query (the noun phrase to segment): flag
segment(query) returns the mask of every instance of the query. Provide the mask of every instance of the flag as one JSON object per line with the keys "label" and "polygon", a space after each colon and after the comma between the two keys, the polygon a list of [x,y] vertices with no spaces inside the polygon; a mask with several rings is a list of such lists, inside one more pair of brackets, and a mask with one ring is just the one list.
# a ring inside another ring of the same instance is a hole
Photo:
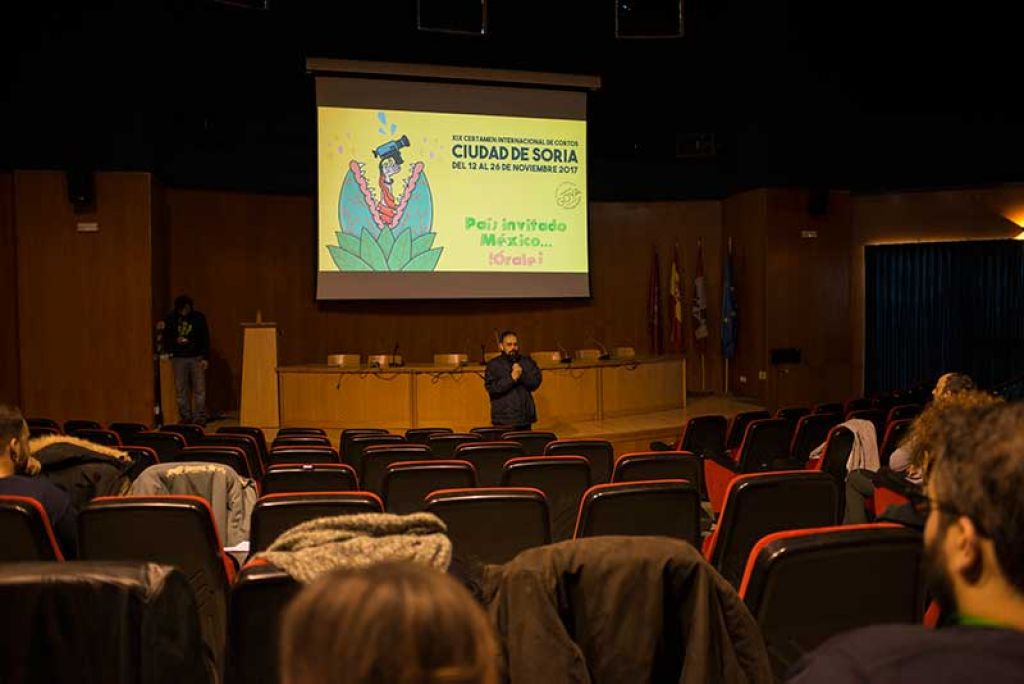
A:
{"label": "flag", "polygon": [[660,278],[658,256],[656,246],[653,253],[653,259],[650,277],[649,288],[648,315],[648,326],[651,352],[657,356],[663,353],[660,298]]}
{"label": "flag", "polygon": [[735,357],[737,333],[737,309],[735,301],[735,293],[732,264],[731,241],[726,256],[723,279],[722,294],[722,353],[724,358],[729,359]]}
{"label": "flag", "polygon": [[707,308],[705,288],[702,241],[698,240],[696,272],[693,283],[694,287],[694,295],[692,308],[693,330],[695,341],[695,348],[702,354],[706,352],[707,340],[709,333],[707,325]]}
{"label": "flag", "polygon": [[670,325],[670,342],[675,353],[685,353],[685,339],[683,333],[683,307],[682,276],[679,269],[678,244],[673,249],[673,254],[670,281],[670,292],[673,302]]}

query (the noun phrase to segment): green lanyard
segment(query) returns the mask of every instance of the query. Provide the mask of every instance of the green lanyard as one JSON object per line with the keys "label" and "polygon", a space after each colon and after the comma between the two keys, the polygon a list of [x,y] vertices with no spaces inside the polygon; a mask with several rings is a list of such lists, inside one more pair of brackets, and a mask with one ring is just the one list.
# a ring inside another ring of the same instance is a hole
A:
{"label": "green lanyard", "polygon": [[962,626],[996,628],[1002,628],[1002,626],[989,620],[968,615],[958,615],[955,620],[955,624]]}

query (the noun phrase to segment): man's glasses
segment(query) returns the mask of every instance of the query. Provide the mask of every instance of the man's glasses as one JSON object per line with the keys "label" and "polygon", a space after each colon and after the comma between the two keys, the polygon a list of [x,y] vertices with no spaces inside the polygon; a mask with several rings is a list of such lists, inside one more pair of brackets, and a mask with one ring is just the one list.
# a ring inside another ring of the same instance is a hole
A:
{"label": "man's glasses", "polygon": [[910,495],[909,502],[916,514],[926,517],[933,510],[955,517],[965,516],[970,519],[981,536],[988,536],[984,531],[984,529],[976,519],[949,503],[938,501],[933,502],[928,496],[918,495]]}

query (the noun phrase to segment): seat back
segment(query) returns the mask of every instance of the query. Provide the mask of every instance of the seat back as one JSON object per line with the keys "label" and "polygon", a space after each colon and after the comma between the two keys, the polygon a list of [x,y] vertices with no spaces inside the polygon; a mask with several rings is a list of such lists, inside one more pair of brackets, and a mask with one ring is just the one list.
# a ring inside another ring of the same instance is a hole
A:
{"label": "seat back", "polygon": [[481,440],[486,441],[500,441],[503,434],[513,430],[513,426],[481,426],[471,428],[469,432],[480,435]]}
{"label": "seat back", "polygon": [[829,474],[810,471],[785,471],[779,472],[742,475],[731,481],[727,489],[721,517],[714,533],[705,546],[705,556],[735,588],[740,584],[750,551],[761,538],[775,532],[804,528],[813,528],[831,526],[837,523],[837,505],[838,497],[835,484]]}
{"label": "seat back", "polygon": [[315,427],[282,427],[277,430],[276,437],[278,438],[286,436],[302,436],[306,435],[319,436],[327,437],[327,433],[324,429]]}
{"label": "seat back", "polygon": [[120,448],[121,444],[120,436],[115,431],[104,429],[85,428],[76,431],[70,435],[99,445],[116,448]]}
{"label": "seat back", "polygon": [[877,446],[880,447],[886,428],[886,412],[879,409],[861,409],[851,411],[846,414],[846,420],[858,419],[870,421],[875,427]]}
{"label": "seat back", "polygon": [[61,433],[59,428],[55,428],[34,426],[30,426],[29,429],[30,439],[34,439],[46,436],[59,436]]}
{"label": "seat back", "polygon": [[351,465],[360,476],[360,481],[364,483],[363,472],[363,455],[366,449],[375,446],[388,445],[392,446],[406,443],[404,438],[400,435],[375,433],[371,434],[356,434],[343,438],[341,458],[343,463]]}
{"label": "seat back", "polygon": [[202,657],[203,645],[194,595],[184,574],[167,565],[87,562],[9,564],[0,568],[0,600],[4,616],[1,626],[3,681],[7,684],[31,684],[46,682],[101,682],[105,684],[165,684],[169,682],[211,683],[213,660]]}
{"label": "seat back", "polygon": [[403,515],[424,510],[426,496],[434,491],[449,489],[464,489],[477,487],[476,473],[472,463],[464,460],[435,460],[424,461],[404,461],[392,463],[387,466],[382,481],[381,489],[386,512]]}
{"label": "seat back", "polygon": [[261,478],[263,473],[263,466],[257,442],[252,436],[245,434],[218,433],[205,435],[197,446],[225,446],[236,447],[243,450],[247,464],[250,470],[250,476],[257,480]]}
{"label": "seat back", "polygon": [[388,465],[398,462],[407,461],[429,460],[434,458],[431,448],[425,445],[404,443],[379,444],[367,448],[361,457],[361,469],[357,470],[358,478],[362,489],[377,494],[381,494],[382,481]]}
{"label": "seat back", "polygon": [[301,464],[284,464],[271,466],[261,482],[261,493],[265,496],[271,494],[303,492],[330,492],[358,490],[358,480],[355,472],[350,466],[336,463],[305,463]]}
{"label": "seat back", "polygon": [[33,428],[43,428],[55,430],[59,434],[61,431],[61,426],[55,419],[35,417],[33,418],[26,418],[26,423],[30,429]]}
{"label": "seat back", "polygon": [[426,510],[440,517],[445,523],[457,557],[486,564],[504,563],[525,549],[550,543],[549,515],[546,499],[540,490],[525,488],[476,488],[476,489],[434,491],[427,498]]}
{"label": "seat back", "polygon": [[838,507],[840,511],[845,510],[845,484],[848,471],[847,466],[855,441],[855,437],[852,431],[841,425],[837,425],[829,432],[818,468],[817,469],[830,475],[837,487],[838,499]]}
{"label": "seat back", "polygon": [[144,431],[129,434],[122,437],[123,443],[127,446],[143,446],[152,448],[157,454],[162,463],[177,462],[179,452],[187,446],[184,439],[180,434],[155,431]]}
{"label": "seat back", "polygon": [[486,487],[500,486],[505,463],[510,459],[524,456],[522,445],[517,442],[509,441],[471,441],[457,445],[453,457],[471,462],[476,469],[479,486]]}
{"label": "seat back", "polygon": [[776,468],[775,462],[788,460],[793,427],[784,419],[763,419],[753,421],[748,424],[746,433],[736,453],[736,461],[739,473],[760,472]]}
{"label": "seat back", "polygon": [[341,457],[345,463],[351,463],[348,456],[352,439],[359,436],[378,435],[389,435],[388,430],[379,428],[346,428],[340,433],[339,444]]}
{"label": "seat back", "polygon": [[442,459],[450,459],[454,457],[455,450],[462,444],[481,441],[480,436],[472,433],[456,433],[446,433],[434,434],[428,437],[427,443],[435,458]]}
{"label": "seat back", "polygon": [[872,402],[869,398],[859,397],[847,399],[844,403],[842,412],[844,416],[848,416],[851,411],[872,409]]}
{"label": "seat back", "polygon": [[241,448],[230,446],[197,446],[195,447],[187,447],[179,452],[178,461],[183,462],[194,462],[217,463],[225,465],[231,468],[240,476],[252,479],[254,476],[244,452]]}
{"label": "seat back", "polygon": [[108,425],[108,429],[109,429],[115,432],[123,439],[125,435],[148,430],[148,426],[142,423],[130,422],[113,422]]}
{"label": "seat back", "polygon": [[131,480],[136,479],[146,468],[160,463],[159,457],[156,451],[150,447],[138,446],[124,446],[118,447],[130,456],[133,462],[132,466],[126,473]]}
{"label": "seat back", "polygon": [[770,412],[763,410],[736,413],[730,422],[726,440],[726,449],[729,450],[738,448],[745,437],[747,426],[751,423],[758,420],[763,420],[772,418]]}
{"label": "seat back", "polygon": [[676,445],[676,451],[685,451],[696,454],[702,458],[720,459],[724,456],[727,425],[727,419],[721,415],[694,416],[688,420]]}
{"label": "seat back", "polygon": [[380,498],[370,492],[308,492],[273,494],[265,495],[258,500],[252,511],[250,527],[250,554],[265,550],[285,531],[304,522],[318,518],[365,513],[379,513],[384,510]]}
{"label": "seat back", "polygon": [[899,420],[912,420],[922,411],[922,407],[918,404],[903,404],[892,407],[887,414],[887,424]]}
{"label": "seat back", "polygon": [[285,572],[265,561],[249,561],[241,571],[231,591],[229,626],[230,647],[228,657],[227,684],[279,684],[279,652],[280,626],[284,610],[303,586]]}
{"label": "seat back", "polygon": [[609,535],[666,536],[684,540],[696,546],[700,538],[700,495],[694,484],[678,480],[658,480],[652,481],[605,484],[596,485],[587,490],[581,500],[574,538]]}
{"label": "seat back", "polygon": [[55,537],[46,511],[38,501],[32,498],[17,496],[0,496],[0,537],[3,541],[0,545],[0,562],[63,560],[63,556]]}
{"label": "seat back", "polygon": [[813,407],[812,413],[816,414],[825,413],[832,413],[841,415],[845,415],[844,407],[843,403],[837,402],[826,402],[818,404]]}
{"label": "seat back", "polygon": [[898,448],[904,439],[913,422],[912,418],[888,422],[879,453],[880,465],[883,467],[888,467],[892,453]]}
{"label": "seat back", "polygon": [[73,419],[64,422],[63,427],[64,434],[71,434],[82,429],[101,429],[102,425],[98,422],[93,420]]}
{"label": "seat back", "polygon": [[863,626],[886,623],[919,623],[924,612],[924,594],[921,573],[922,542],[919,534],[899,525],[855,525],[774,533],[761,539],[751,552],[739,592],[761,628],[776,673],[780,678],[794,661],[834,635]]}
{"label": "seat back", "polygon": [[806,407],[784,407],[777,410],[774,417],[788,420],[795,425],[800,418],[810,414],[810,409]]}
{"label": "seat back", "polygon": [[507,487],[534,488],[543,492],[548,503],[552,541],[557,542],[572,539],[580,500],[590,486],[591,480],[591,462],[584,457],[572,455],[568,456],[549,456],[512,458],[504,464],[501,485]]}
{"label": "seat back", "polygon": [[228,590],[233,565],[225,556],[211,510],[203,498],[192,496],[159,496],[155,497],[101,497],[94,499],[79,515],[79,556],[84,560],[151,562],[177,567],[187,576],[197,602],[203,639],[213,656],[218,672],[222,671],[224,653]]}
{"label": "seat back", "polygon": [[257,445],[261,462],[265,471],[268,465],[268,448],[265,434],[262,429],[257,427],[245,426],[225,426],[217,429],[216,434],[240,434],[247,435],[253,438]]}
{"label": "seat back", "polygon": [[684,451],[649,451],[647,452],[633,452],[621,455],[616,461],[611,482],[630,482],[669,479],[682,479],[700,486],[703,476],[703,472],[700,456]]}
{"label": "seat back", "polygon": [[405,436],[406,440],[412,443],[423,444],[428,444],[429,437],[436,434],[450,434],[454,432],[451,428],[433,427],[425,427],[421,428],[411,428],[405,431]]}
{"label": "seat back", "polygon": [[170,432],[180,434],[185,440],[187,446],[198,446],[202,441],[205,436],[205,431],[201,426],[193,424],[167,424],[160,428],[160,432]]}
{"label": "seat back", "polygon": [[543,454],[550,456],[579,455],[587,458],[590,463],[591,475],[591,480],[593,484],[607,483],[611,480],[614,462],[614,453],[612,445],[608,440],[596,439],[567,439],[550,442],[545,447]]}
{"label": "seat back", "polygon": [[279,434],[270,445],[272,450],[277,447],[286,446],[309,447],[315,446],[332,447],[331,442],[326,436],[318,434],[293,434],[281,435]]}
{"label": "seat back", "polygon": [[521,444],[523,448],[525,456],[533,456],[544,455],[547,443],[557,440],[557,436],[554,432],[526,430],[527,431],[511,431],[502,433],[500,439],[504,441],[515,441]]}
{"label": "seat back", "polygon": [[268,468],[276,465],[287,464],[320,463],[340,463],[339,455],[333,447],[317,446],[276,446],[271,449],[267,459]]}
{"label": "seat back", "polygon": [[790,454],[796,464],[801,465],[806,463],[812,450],[826,441],[829,431],[835,426],[842,422],[842,416],[837,413],[816,413],[801,417],[797,422],[790,446]]}

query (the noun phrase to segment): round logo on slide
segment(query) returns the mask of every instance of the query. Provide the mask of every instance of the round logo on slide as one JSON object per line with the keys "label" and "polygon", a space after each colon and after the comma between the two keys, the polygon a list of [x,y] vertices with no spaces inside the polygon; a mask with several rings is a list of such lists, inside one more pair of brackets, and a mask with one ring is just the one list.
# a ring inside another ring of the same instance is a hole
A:
{"label": "round logo on slide", "polygon": [[583,194],[573,182],[566,181],[559,184],[556,189],[555,197],[557,205],[563,209],[573,209],[578,206],[582,198]]}

